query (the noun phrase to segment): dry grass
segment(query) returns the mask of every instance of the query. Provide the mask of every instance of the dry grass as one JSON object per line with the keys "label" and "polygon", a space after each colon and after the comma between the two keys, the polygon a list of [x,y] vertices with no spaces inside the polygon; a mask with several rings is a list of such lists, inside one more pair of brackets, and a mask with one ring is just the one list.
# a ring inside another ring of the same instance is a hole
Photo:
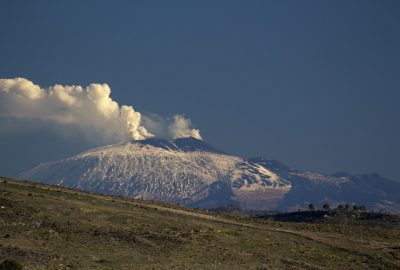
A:
{"label": "dry grass", "polygon": [[400,269],[400,224],[318,224],[286,223],[225,216],[159,203],[134,200],[127,200],[117,197],[96,195],[58,187],[9,180],[0,182],[0,222],[0,259],[14,259],[22,263],[26,269],[225,269]]}

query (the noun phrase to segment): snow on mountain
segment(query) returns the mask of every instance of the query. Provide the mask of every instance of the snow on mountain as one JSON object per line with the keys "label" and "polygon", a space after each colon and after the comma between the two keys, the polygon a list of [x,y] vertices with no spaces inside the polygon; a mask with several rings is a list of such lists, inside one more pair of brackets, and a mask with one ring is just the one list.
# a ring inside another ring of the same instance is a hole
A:
{"label": "snow on mountain", "polygon": [[[255,190],[267,187],[276,188],[288,188],[291,184],[259,165],[247,162],[242,158],[226,154],[202,141],[193,138],[179,139],[172,141],[152,138],[147,140],[126,142],[93,149],[64,160],[40,164],[34,168],[21,174],[19,178],[30,179],[42,182],[67,186],[94,192],[113,194],[136,198],[176,202],[188,205],[200,204],[205,207],[210,204],[216,206],[234,202],[231,198],[231,189],[248,189]],[[221,195],[226,188],[227,196],[214,197],[212,201],[206,201],[214,193],[216,188]]]}
{"label": "snow on mountain", "polygon": [[276,209],[283,210],[295,210],[301,208],[306,208],[309,203],[320,205],[324,203],[329,203],[333,206],[337,204],[360,204],[365,205],[370,209],[396,212],[400,212],[400,183],[386,178],[376,174],[354,175],[342,172],[330,176],[317,173],[300,171],[289,167],[275,160],[268,160],[261,158],[253,158],[248,161],[256,163],[270,170],[291,183],[291,188],[277,204]]}
{"label": "snow on mountain", "polygon": [[93,149],[63,160],[41,164],[19,175],[19,178],[28,179],[51,184],[56,184],[88,191],[137,198],[180,203],[187,206],[208,208],[224,206],[231,204],[247,210],[287,209],[303,207],[310,203],[318,204],[327,201],[335,203],[363,203],[373,208],[386,209],[400,209],[400,200],[397,195],[400,190],[400,184],[375,175],[361,176],[353,176],[343,173],[331,176],[295,170],[277,161],[260,158],[245,159],[225,153],[201,140],[193,138],[182,138],[171,141],[157,138],[151,138],[145,140],[125,142]]}

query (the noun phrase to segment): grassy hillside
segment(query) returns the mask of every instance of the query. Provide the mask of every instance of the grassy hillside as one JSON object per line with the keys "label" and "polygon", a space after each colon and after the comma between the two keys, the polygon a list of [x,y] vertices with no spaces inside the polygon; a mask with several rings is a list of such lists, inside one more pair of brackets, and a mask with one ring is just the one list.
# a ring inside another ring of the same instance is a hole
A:
{"label": "grassy hillside", "polygon": [[25,269],[236,269],[400,269],[400,225],[396,222],[350,222],[335,224],[283,222],[221,215],[187,209],[158,203],[134,200],[127,200],[117,197],[96,195],[59,187],[0,179],[0,260],[12,259],[22,263]]}

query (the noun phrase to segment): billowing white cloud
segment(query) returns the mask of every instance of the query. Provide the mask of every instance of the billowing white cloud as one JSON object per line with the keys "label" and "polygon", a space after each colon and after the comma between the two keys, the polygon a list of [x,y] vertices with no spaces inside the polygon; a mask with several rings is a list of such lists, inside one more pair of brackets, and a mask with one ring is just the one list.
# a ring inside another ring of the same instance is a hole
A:
{"label": "billowing white cloud", "polygon": [[[132,106],[121,106],[110,97],[111,89],[107,84],[91,84],[87,87],[55,85],[45,89],[24,78],[17,78],[13,79],[0,79],[0,117],[19,118],[23,119],[44,120],[56,126],[72,125],[84,133],[89,138],[100,138],[104,142],[113,142],[131,139],[139,140],[154,136],[178,138],[191,136],[201,138],[198,130],[190,129],[191,121],[179,115],[175,116],[171,120],[164,120],[160,117],[151,121],[142,121],[143,117],[140,113],[134,110]],[[151,133],[144,123],[148,123],[150,128],[157,132]],[[163,127],[168,121],[168,127]]]}

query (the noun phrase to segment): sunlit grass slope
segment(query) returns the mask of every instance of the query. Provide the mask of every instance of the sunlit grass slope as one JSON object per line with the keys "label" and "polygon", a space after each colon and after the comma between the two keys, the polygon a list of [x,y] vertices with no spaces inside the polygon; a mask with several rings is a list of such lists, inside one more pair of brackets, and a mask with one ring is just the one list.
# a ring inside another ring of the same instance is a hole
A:
{"label": "sunlit grass slope", "polygon": [[400,269],[400,225],[395,223],[379,223],[315,224],[275,222],[239,217],[218,215],[164,204],[91,194],[65,188],[4,179],[0,179],[0,260],[12,259],[22,263],[25,269]]}

